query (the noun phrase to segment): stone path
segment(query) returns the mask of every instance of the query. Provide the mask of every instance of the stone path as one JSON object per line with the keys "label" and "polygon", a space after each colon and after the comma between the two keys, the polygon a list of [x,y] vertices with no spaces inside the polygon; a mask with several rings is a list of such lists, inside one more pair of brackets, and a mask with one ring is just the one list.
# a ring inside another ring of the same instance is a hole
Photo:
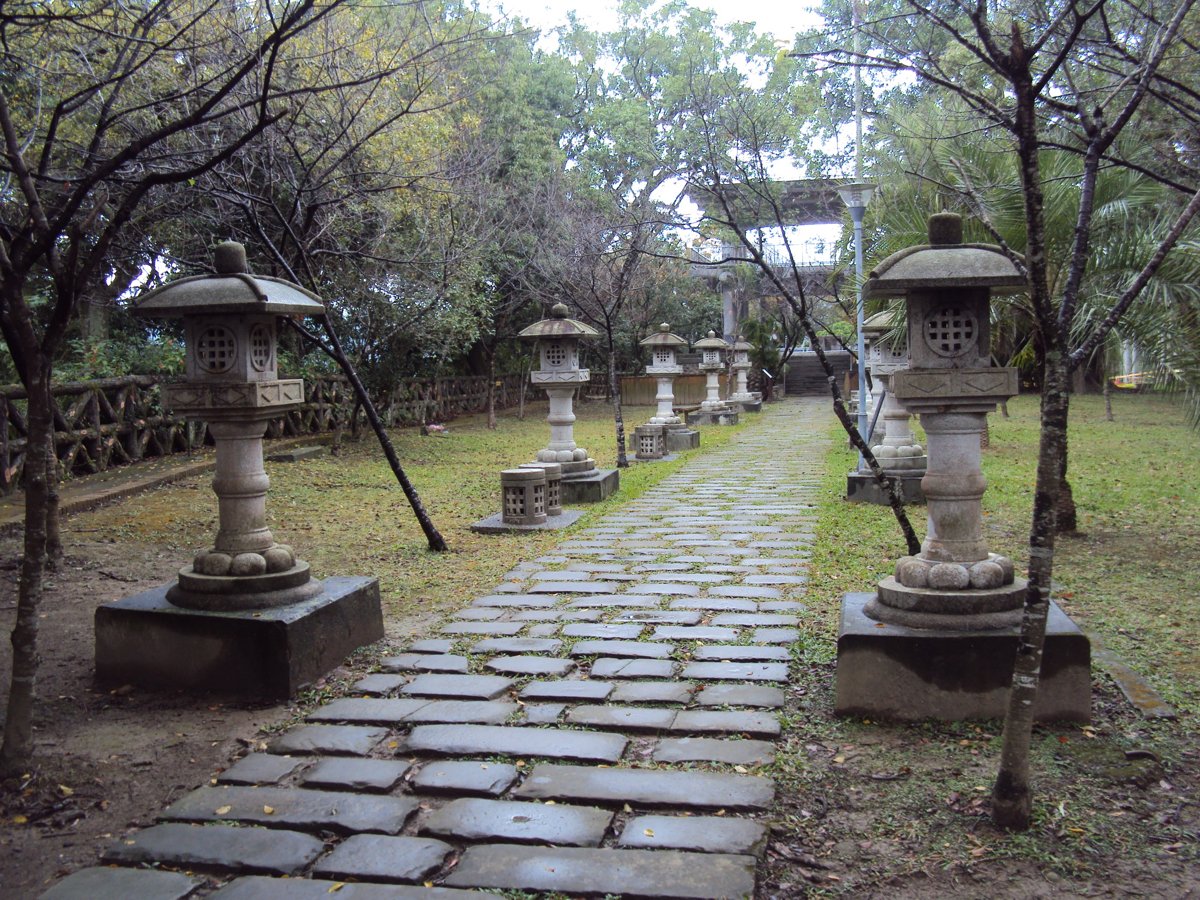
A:
{"label": "stone path", "polygon": [[789,663],[814,524],[812,511],[824,450],[824,403],[816,399],[768,405],[760,422],[720,451],[709,452],[599,523],[563,541],[553,554],[517,565],[493,591],[454,614],[435,636],[416,642],[358,685],[354,696],[330,702],[289,732],[165,809],[159,822],[106,849],[102,866],[74,874],[43,896],[180,898],[203,888],[199,873],[237,876],[210,896],[228,900],[287,898],[480,898],[495,890],[671,898],[750,897],[767,834],[757,817],[773,804],[774,784],[757,770],[772,763]]}

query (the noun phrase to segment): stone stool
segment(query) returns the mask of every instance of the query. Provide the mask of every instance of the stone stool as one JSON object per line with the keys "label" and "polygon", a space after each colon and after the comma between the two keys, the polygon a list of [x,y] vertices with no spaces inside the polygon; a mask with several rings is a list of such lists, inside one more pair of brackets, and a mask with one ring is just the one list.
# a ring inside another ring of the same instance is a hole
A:
{"label": "stone stool", "polygon": [[650,424],[636,426],[634,433],[635,437],[636,458],[640,460],[660,460],[666,455],[665,440],[665,426]]}
{"label": "stone stool", "polygon": [[547,480],[545,471],[539,468],[515,468],[501,471],[502,503],[502,519],[505,524],[520,525],[532,525],[545,523],[547,517],[546,508],[546,492]]}
{"label": "stone stool", "polygon": [[539,469],[545,472],[546,480],[545,503],[545,512],[547,517],[554,517],[559,516],[563,513],[561,488],[562,480],[562,464],[543,462],[520,463],[518,469]]}

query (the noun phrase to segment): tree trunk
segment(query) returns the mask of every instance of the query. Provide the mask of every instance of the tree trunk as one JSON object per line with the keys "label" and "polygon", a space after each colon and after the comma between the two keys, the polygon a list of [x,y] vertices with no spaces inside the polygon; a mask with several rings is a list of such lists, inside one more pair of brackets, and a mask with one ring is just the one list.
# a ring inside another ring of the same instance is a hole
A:
{"label": "tree trunk", "polygon": [[1103,380],[1103,392],[1105,408],[1105,420],[1109,422],[1114,422],[1114,417],[1112,403],[1111,380],[1106,374]]}
{"label": "tree trunk", "polygon": [[488,353],[488,371],[487,375],[488,379],[487,398],[487,428],[494,431],[497,427],[496,410],[495,355],[494,351]]}
{"label": "tree trunk", "polygon": [[28,376],[27,462],[25,484],[25,524],[23,554],[18,590],[16,621],[11,635],[12,653],[12,673],[2,745],[0,749],[0,775],[15,774],[28,766],[33,754],[32,719],[37,669],[40,661],[37,647],[40,603],[43,593],[47,535],[46,530],[48,494],[46,457],[53,454],[53,424],[49,404],[50,366],[34,364]]}
{"label": "tree trunk", "polygon": [[615,362],[615,349],[610,335],[609,350],[609,370],[608,387],[613,405],[616,436],[617,468],[626,468],[629,464],[627,456],[626,439],[621,396]]}
{"label": "tree trunk", "polygon": [[1030,542],[1030,561],[1022,622],[1003,734],[1000,767],[993,791],[993,820],[998,827],[1024,831],[1030,827],[1032,811],[1032,794],[1030,782],[1030,747],[1033,722],[1033,707],[1039,685],[1046,624],[1049,609],[1058,499],[1066,450],[1066,438],[1069,408],[1068,369],[1062,353],[1057,349],[1047,352],[1043,373],[1040,441]]}
{"label": "tree trunk", "polygon": [[60,480],[60,469],[57,456],[53,425],[53,414],[54,402],[48,378],[46,388],[47,400],[51,424],[49,436],[45,450],[46,486],[46,510],[45,514],[46,540],[46,555],[45,566],[48,571],[57,571],[64,554],[60,526],[60,497],[58,488]]}

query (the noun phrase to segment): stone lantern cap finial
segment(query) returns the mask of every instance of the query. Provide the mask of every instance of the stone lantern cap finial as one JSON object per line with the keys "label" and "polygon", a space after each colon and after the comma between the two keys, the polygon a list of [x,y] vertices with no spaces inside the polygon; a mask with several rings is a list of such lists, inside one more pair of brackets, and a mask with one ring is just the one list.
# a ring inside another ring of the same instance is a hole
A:
{"label": "stone lantern cap finial", "polygon": [[722,338],[718,337],[714,331],[710,330],[706,338],[697,341],[694,345],[694,349],[699,350],[726,350],[730,349],[730,345]]}
{"label": "stone lantern cap finial", "polygon": [[132,310],[135,315],[150,318],[172,318],[194,315],[229,314],[319,315],[324,313],[324,306],[319,297],[297,284],[269,276],[253,275],[248,272],[245,248],[240,243],[228,241],[214,247],[214,273],[181,278],[147,293],[137,301]]}
{"label": "stone lantern cap finial", "polygon": [[987,287],[994,293],[1019,293],[1026,288],[1026,277],[998,245],[963,243],[962,217],[954,213],[937,213],[929,218],[929,244],[909,247],[890,255],[870,272],[864,287],[865,296],[902,296],[912,291],[945,288]]}
{"label": "stone lantern cap finial", "polygon": [[660,323],[659,330],[653,333],[639,342],[639,346],[652,347],[661,347],[678,348],[687,346],[687,340],[671,332],[669,323]]}
{"label": "stone lantern cap finial", "polygon": [[747,341],[744,336],[739,334],[736,339],[731,348],[736,351],[744,351],[748,352],[754,349],[754,345]]}
{"label": "stone lantern cap finial", "polygon": [[550,317],[538,321],[523,329],[517,336],[523,339],[564,338],[574,338],[578,339],[598,337],[599,333],[596,329],[582,322],[568,317],[569,308],[561,302],[554,304],[550,311]]}

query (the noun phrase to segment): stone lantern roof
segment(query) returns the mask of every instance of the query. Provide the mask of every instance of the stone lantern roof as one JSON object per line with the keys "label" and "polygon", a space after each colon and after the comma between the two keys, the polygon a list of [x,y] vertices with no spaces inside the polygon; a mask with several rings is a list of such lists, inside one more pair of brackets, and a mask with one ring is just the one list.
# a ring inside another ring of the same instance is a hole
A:
{"label": "stone lantern roof", "polygon": [[550,309],[550,317],[536,322],[522,330],[517,337],[524,339],[543,339],[566,338],[578,339],[598,337],[599,333],[596,329],[582,322],[568,317],[569,308],[564,303],[557,303]]}
{"label": "stone lantern roof", "polygon": [[743,336],[739,334],[735,342],[733,343],[732,348],[734,351],[745,352],[753,351],[754,345],[749,342]]}
{"label": "stone lantern roof", "polygon": [[998,245],[963,243],[962,217],[953,213],[938,213],[929,217],[929,244],[909,247],[890,255],[870,272],[864,287],[865,295],[871,297],[902,296],[912,291],[945,288],[990,288],[993,293],[1019,293],[1027,286],[1026,278]]}
{"label": "stone lantern roof", "polygon": [[639,342],[639,346],[654,347],[665,347],[674,348],[687,347],[687,340],[671,332],[669,323],[660,323],[659,330]]}
{"label": "stone lantern roof", "polygon": [[693,346],[693,350],[718,350],[722,351],[730,349],[730,345],[722,338],[718,337],[714,331],[709,330],[707,337],[696,342]]}
{"label": "stone lantern roof", "polygon": [[170,318],[194,315],[229,314],[240,315],[316,315],[324,313],[324,307],[319,297],[298,285],[278,278],[249,274],[245,250],[241,244],[232,241],[219,244],[214,248],[214,273],[187,277],[171,282],[146,294],[134,305],[132,312],[139,317]]}
{"label": "stone lantern roof", "polygon": [[887,309],[869,316],[863,323],[863,334],[868,337],[885,334],[897,325],[900,318],[893,309]]}

